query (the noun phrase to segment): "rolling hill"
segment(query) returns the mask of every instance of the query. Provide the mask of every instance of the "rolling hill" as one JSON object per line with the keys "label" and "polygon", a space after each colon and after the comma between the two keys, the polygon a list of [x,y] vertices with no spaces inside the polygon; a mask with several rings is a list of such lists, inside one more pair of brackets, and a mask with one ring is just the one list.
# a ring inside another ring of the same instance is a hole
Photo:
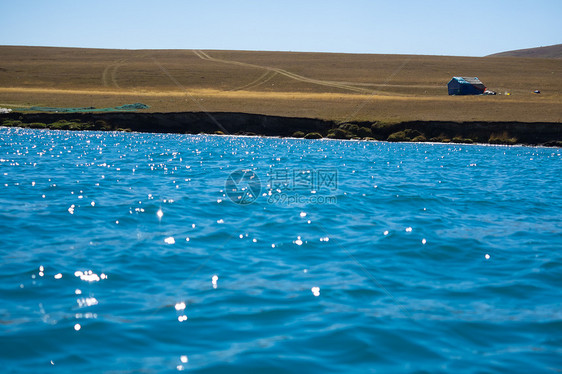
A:
{"label": "rolling hill", "polygon": [[545,46],[541,47],[507,51],[490,55],[487,57],[522,57],[545,58],[562,58],[562,44],[556,44],[558,45]]}

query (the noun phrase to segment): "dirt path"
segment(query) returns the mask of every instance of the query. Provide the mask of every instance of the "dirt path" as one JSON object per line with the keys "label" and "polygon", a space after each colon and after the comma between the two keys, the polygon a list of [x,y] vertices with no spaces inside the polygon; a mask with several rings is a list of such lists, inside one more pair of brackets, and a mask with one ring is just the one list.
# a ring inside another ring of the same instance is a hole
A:
{"label": "dirt path", "polygon": [[117,82],[117,71],[120,66],[124,65],[127,59],[119,59],[107,65],[102,74],[102,83],[104,86],[109,88],[112,87],[119,89],[121,88]]}
{"label": "dirt path", "polygon": [[236,61],[219,59],[212,57],[205,52],[200,50],[193,50],[194,54],[203,60],[234,65],[235,65],[253,68],[264,69],[268,71],[275,72],[279,74],[298,81],[308,83],[324,86],[337,88],[347,90],[354,92],[367,94],[372,92],[372,90],[362,88],[346,83],[322,80],[315,79],[302,76],[283,69],[246,63]]}
{"label": "dirt path", "polygon": [[245,85],[231,90],[232,91],[236,91],[245,90],[259,86],[266,83],[275,77],[279,73],[271,71],[268,70],[255,80]]}

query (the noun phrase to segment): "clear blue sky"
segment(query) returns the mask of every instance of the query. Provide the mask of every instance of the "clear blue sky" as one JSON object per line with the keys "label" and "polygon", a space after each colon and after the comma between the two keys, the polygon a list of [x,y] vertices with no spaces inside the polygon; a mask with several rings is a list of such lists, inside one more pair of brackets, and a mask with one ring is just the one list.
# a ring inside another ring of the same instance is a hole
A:
{"label": "clear blue sky", "polygon": [[21,45],[145,49],[217,49],[305,51],[369,53],[429,54],[479,56],[502,51],[562,43],[562,0],[475,0],[471,1],[445,0],[321,0],[234,1],[216,0],[162,0],[158,1],[58,0],[45,1],[19,0],[0,0],[0,45]]}

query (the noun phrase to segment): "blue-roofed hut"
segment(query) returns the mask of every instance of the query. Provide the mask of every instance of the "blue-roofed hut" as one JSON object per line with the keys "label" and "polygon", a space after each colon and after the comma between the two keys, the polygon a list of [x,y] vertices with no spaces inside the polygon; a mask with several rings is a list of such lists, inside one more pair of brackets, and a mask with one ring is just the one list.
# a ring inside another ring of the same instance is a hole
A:
{"label": "blue-roofed hut", "polygon": [[453,77],[448,84],[448,95],[478,95],[483,94],[486,88],[482,82],[476,77]]}

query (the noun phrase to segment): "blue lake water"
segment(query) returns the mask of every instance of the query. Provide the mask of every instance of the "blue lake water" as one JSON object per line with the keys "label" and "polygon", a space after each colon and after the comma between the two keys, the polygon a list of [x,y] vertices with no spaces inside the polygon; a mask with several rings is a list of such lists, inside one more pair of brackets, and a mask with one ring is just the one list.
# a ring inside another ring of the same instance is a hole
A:
{"label": "blue lake water", "polygon": [[0,128],[0,362],[3,372],[147,372],[245,373],[434,372],[554,372],[562,370],[562,149],[550,148],[339,141],[153,134],[50,131]]}

